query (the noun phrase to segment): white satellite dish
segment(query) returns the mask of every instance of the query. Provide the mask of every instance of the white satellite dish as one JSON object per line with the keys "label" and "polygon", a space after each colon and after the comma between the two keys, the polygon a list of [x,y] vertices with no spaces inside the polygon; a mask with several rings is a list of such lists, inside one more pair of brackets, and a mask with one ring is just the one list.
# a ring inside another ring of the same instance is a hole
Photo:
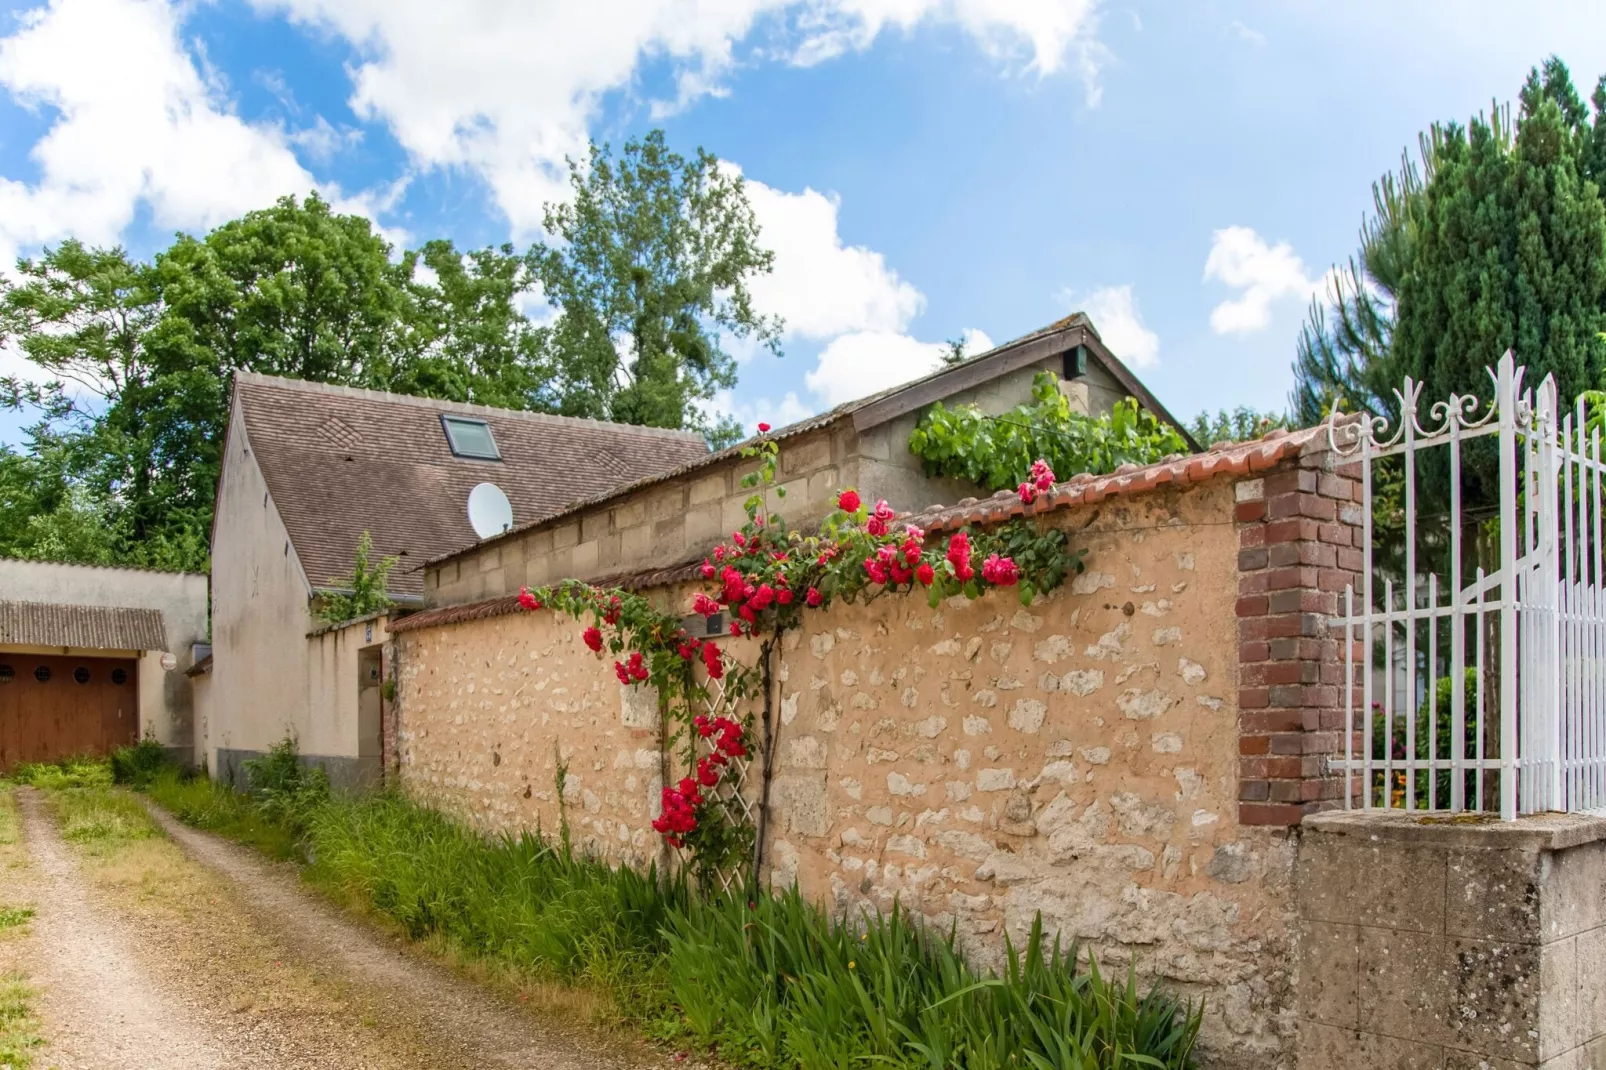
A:
{"label": "white satellite dish", "polygon": [[513,521],[511,505],[505,493],[493,483],[483,482],[474,487],[468,496],[467,511],[470,524],[480,539],[487,539],[505,532],[511,528]]}

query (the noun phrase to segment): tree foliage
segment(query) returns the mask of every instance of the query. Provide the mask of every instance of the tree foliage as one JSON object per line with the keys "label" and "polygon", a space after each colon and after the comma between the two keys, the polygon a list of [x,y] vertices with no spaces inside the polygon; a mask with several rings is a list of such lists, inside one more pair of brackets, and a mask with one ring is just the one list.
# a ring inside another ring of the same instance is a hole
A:
{"label": "tree foliage", "polygon": [[[717,443],[740,436],[733,422],[710,427],[701,405],[734,380],[734,360],[719,347],[719,336],[750,337],[778,351],[779,323],[754,312],[745,281],[770,265],[739,176],[702,151],[690,162],[669,151],[656,131],[614,160],[606,146],[594,146],[587,165],[573,164],[574,203],[548,206],[554,241],[519,254],[510,244],[463,252],[444,239],[398,254],[365,217],[339,214],[318,196],[287,197],[197,237],[182,235],[148,262],[71,239],[19,263],[13,280],[0,281],[0,341],[16,346],[50,377],[42,384],[0,378],[0,407],[33,407],[40,414],[25,451],[0,455],[0,518],[18,517],[0,536],[0,553],[204,570],[232,375],[243,370],[462,401],[678,428],[703,427]],[[527,312],[542,297],[558,311],[554,326],[535,322]]]}
{"label": "tree foliage", "polygon": [[532,266],[548,301],[560,310],[551,342],[565,358],[554,370],[558,412],[661,427],[710,429],[719,441],[730,439],[735,427],[710,428],[698,405],[735,382],[735,359],[720,346],[720,333],[755,341],[779,354],[780,321],[755,311],[748,285],[751,276],[772,270],[773,254],[760,247],[758,224],[747,201],[742,177],[702,150],[691,160],[669,151],[660,130],[628,143],[617,160],[606,146],[593,145],[586,166],[570,161],[573,202],[547,206],[544,226],[561,242],[532,249]]}
{"label": "tree foliage", "polygon": [[1407,374],[1425,382],[1425,397],[1442,398],[1452,391],[1488,395],[1487,367],[1510,346],[1535,382],[1553,372],[1567,398],[1599,382],[1604,358],[1599,335],[1606,293],[1606,231],[1602,229],[1600,186],[1606,175],[1606,76],[1596,85],[1590,109],[1577,94],[1565,65],[1553,57],[1531,72],[1522,90],[1517,121],[1499,106],[1466,124],[1437,124],[1420,138],[1420,158],[1374,184],[1374,210],[1362,224],[1360,250],[1336,276],[1325,305],[1314,303],[1296,354],[1292,415],[1302,424],[1321,419],[1341,397],[1348,407],[1397,420],[1396,390]]}
{"label": "tree foliage", "polygon": [[1205,447],[1221,442],[1241,442],[1262,437],[1271,430],[1288,426],[1288,417],[1284,414],[1258,411],[1246,406],[1240,406],[1232,410],[1218,410],[1215,414],[1205,411],[1198,414],[1188,427],[1194,441]]}
{"label": "tree foliage", "polygon": [[1175,428],[1138,407],[1134,399],[1122,399],[1108,415],[1093,417],[1073,412],[1052,373],[1040,372],[1033,380],[1032,401],[999,416],[988,415],[973,405],[949,408],[938,401],[923,416],[909,439],[909,449],[923,460],[927,474],[966,479],[992,490],[1013,489],[1030,477],[1032,462],[1042,457],[1061,479],[1084,472],[1107,473],[1124,463],[1150,464],[1169,454],[1186,452],[1186,442]]}
{"label": "tree foliage", "polygon": [[370,533],[365,530],[360,537],[356,548],[352,573],[338,582],[338,586],[320,592],[317,616],[327,623],[337,624],[383,610],[395,604],[388,594],[388,575],[400,559],[394,556],[386,556],[372,562],[372,541]]}

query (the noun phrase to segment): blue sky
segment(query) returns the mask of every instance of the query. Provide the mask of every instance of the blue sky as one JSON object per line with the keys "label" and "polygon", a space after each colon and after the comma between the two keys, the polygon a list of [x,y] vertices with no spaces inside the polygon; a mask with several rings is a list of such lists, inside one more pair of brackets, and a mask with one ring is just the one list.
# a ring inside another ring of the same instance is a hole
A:
{"label": "blue sky", "polygon": [[[71,235],[148,255],[179,230],[197,232],[283,194],[317,187],[348,209],[368,213],[400,243],[447,235],[465,246],[537,237],[541,203],[562,193],[561,159],[591,136],[616,142],[660,124],[680,150],[702,145],[742,169],[779,268],[758,287],[762,306],[787,318],[786,356],[744,359],[739,387],[717,405],[747,421],[781,422],[922,372],[946,338],[1002,342],[1079,308],[1089,310],[1107,339],[1178,415],[1233,405],[1282,408],[1297,329],[1325,270],[1350,253],[1372,183],[1431,120],[1460,118],[1513,96],[1528,66],[1555,51],[1587,91],[1606,68],[1606,9],[1597,3],[1100,2],[1096,0],[487,0],[231,0],[57,0],[9,6],[0,18],[0,255],[8,259]],[[17,441],[19,420],[0,414],[0,441]],[[29,373],[16,356],[0,354],[0,368]]]}

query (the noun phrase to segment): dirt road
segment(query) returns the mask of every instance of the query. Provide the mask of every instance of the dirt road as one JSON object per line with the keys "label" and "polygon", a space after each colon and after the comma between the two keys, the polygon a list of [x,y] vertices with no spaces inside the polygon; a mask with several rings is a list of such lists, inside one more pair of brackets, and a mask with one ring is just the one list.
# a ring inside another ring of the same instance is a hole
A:
{"label": "dirt road", "polygon": [[590,1028],[541,1017],[443,969],[339,913],[301,887],[293,870],[153,813],[170,837],[141,840],[104,856],[64,840],[43,795],[27,788],[18,793],[26,864],[7,873],[6,901],[30,903],[37,912],[24,943],[7,951],[22,960],[37,995],[37,1014],[47,1043],[36,1055],[36,1066],[76,1070],[205,1070],[216,1067],[396,1068],[504,1067],[536,1070],[629,1070],[670,1065],[669,1058],[624,1038],[608,1045]]}

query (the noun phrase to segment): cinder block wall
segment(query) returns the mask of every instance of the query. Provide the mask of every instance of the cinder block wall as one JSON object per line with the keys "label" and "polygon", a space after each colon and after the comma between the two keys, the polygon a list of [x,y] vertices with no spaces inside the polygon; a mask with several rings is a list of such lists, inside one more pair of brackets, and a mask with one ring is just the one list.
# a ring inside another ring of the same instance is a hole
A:
{"label": "cinder block wall", "polygon": [[1347,1070],[1352,1067],[1542,1067],[1548,1070],[1590,1070],[1606,1066],[1606,819],[1553,813],[1506,823],[1350,811],[1307,819],[1298,856],[1298,1070]]}

